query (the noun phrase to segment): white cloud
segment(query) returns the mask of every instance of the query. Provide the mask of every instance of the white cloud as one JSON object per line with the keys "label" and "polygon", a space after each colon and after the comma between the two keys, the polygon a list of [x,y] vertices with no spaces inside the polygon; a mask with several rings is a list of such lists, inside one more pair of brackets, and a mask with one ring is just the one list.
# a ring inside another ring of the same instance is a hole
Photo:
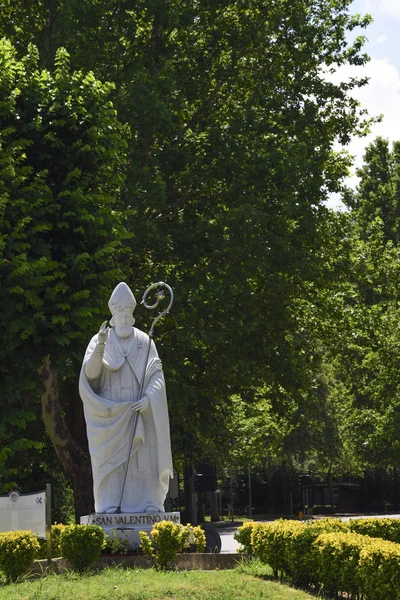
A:
{"label": "white cloud", "polygon": [[377,42],[378,44],[382,44],[386,42],[388,38],[387,34],[382,34],[377,38]]}
{"label": "white cloud", "polygon": [[[400,74],[394,65],[387,59],[379,59],[372,57],[369,63],[363,67],[343,66],[332,78],[336,83],[356,76],[363,77],[368,76],[370,80],[368,85],[353,91],[352,95],[360,101],[362,107],[367,109],[370,116],[377,116],[383,114],[382,122],[375,124],[371,127],[371,132],[368,136],[361,138],[354,138],[347,147],[348,151],[356,157],[352,175],[347,181],[347,185],[355,188],[357,184],[357,178],[355,174],[355,169],[362,165],[362,159],[366,146],[378,136],[388,138],[391,142],[400,140]],[[339,205],[337,196],[328,203],[329,206],[337,208]]]}
{"label": "white cloud", "polygon": [[397,19],[400,19],[400,0],[378,0],[373,8],[376,8],[382,13],[390,16]]}
{"label": "white cloud", "polygon": [[371,129],[371,133],[365,138],[356,138],[350,143],[349,148],[350,153],[356,155],[356,166],[360,165],[362,161],[362,156],[366,145],[379,135],[383,137],[388,138],[392,141],[396,140],[400,140],[400,113],[399,109],[400,101],[400,75],[394,65],[390,63],[388,59],[381,59],[373,58],[362,70],[354,68],[347,68],[354,74],[355,70],[370,78],[369,84],[355,91],[354,95],[368,111],[371,116],[376,116],[383,113],[383,118],[381,123],[374,124]]}

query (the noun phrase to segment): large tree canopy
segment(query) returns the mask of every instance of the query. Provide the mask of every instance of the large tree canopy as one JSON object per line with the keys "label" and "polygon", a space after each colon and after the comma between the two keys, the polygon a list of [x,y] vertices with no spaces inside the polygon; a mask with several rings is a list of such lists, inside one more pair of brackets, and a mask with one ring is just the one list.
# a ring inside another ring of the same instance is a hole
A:
{"label": "large tree canopy", "polygon": [[[310,0],[194,2],[75,0],[5,3],[0,20],[0,32],[12,39],[21,58],[32,41],[38,46],[43,64],[52,69],[58,47],[67,48],[73,69],[94,71],[95,77],[116,82],[111,97],[126,128],[119,133],[128,143],[126,178],[114,205],[108,204],[107,236],[114,231],[115,208],[123,212],[124,226],[133,234],[127,245],[131,259],[125,262],[124,277],[143,290],[151,280],[166,279],[177,292],[172,318],[159,329],[159,349],[167,370],[174,451],[179,458],[190,459],[227,450],[226,413],[235,409],[231,398],[236,394],[251,402],[260,386],[267,385],[279,413],[287,405],[279,400],[285,396],[290,414],[300,415],[298,407],[307,394],[313,362],[300,349],[313,318],[308,305],[313,286],[321,286],[327,264],[324,252],[327,212],[322,203],[329,192],[339,190],[349,159],[333,150],[335,141],[347,142],[352,134],[363,127],[361,110],[350,92],[365,80],[334,85],[325,74],[344,64],[363,64],[362,36],[349,46],[346,33],[368,24],[369,19],[349,16],[350,0]],[[59,242],[60,261],[69,274],[69,249],[80,247],[64,235]],[[69,322],[60,321],[59,334],[67,341],[70,358],[76,355],[77,344],[70,337]],[[117,174],[118,152],[110,159],[105,145],[102,160]],[[101,257],[111,270],[118,265],[106,251]],[[97,270],[92,283],[104,287],[106,282]],[[87,85],[80,93],[84,103],[91,97]],[[93,320],[82,312],[85,333]],[[76,145],[67,156],[79,162]],[[71,361],[76,373],[79,363]]]}
{"label": "large tree canopy", "polygon": [[[111,85],[100,83],[92,73],[70,72],[67,52],[61,48],[57,54],[53,73],[39,69],[37,50],[30,46],[26,57],[19,61],[11,44],[3,39],[0,43],[1,166],[0,170],[1,206],[0,239],[0,334],[2,342],[0,350],[0,383],[2,422],[23,427],[38,413],[38,371],[45,358],[48,369],[57,371],[60,382],[76,376],[76,366],[92,329],[102,317],[109,288],[122,275],[117,259],[121,254],[124,232],[119,214],[115,209],[122,181],[125,150],[123,132],[109,98]],[[56,406],[43,406],[43,416],[53,443],[61,434],[62,417],[55,422]],[[66,450],[64,440],[55,446],[60,458],[66,451],[69,475],[79,469],[73,447]],[[3,437],[8,449],[9,430]],[[29,447],[30,442],[26,441],[18,449]]]}

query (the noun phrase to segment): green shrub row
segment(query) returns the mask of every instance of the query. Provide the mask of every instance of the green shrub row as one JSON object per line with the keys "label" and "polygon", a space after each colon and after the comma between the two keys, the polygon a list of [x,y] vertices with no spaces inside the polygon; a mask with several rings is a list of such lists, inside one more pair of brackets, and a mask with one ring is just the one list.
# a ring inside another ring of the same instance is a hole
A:
{"label": "green shrub row", "polygon": [[[100,527],[96,526],[71,525],[67,526],[61,525],[53,525],[52,529],[53,555],[66,557],[77,570],[82,571],[99,557],[104,543],[104,532]],[[30,569],[35,559],[47,557],[46,540],[38,540],[37,536],[30,531],[0,532],[0,569],[4,574],[7,581],[15,581]]]}
{"label": "green shrub row", "polygon": [[315,504],[317,505],[313,505],[312,510],[312,514],[315,515],[332,515],[333,513],[333,509],[331,505]]}
{"label": "green shrub row", "polygon": [[[114,539],[110,538],[106,541],[103,529],[95,525],[59,525],[52,525],[52,540],[53,556],[61,556],[67,559],[76,570],[82,571],[90,566],[94,561],[100,557],[102,550],[108,544],[110,551],[123,549],[127,551],[125,540]],[[205,532],[199,527],[193,527],[189,524],[185,526],[167,521],[162,521],[154,526],[149,537],[145,532],[140,532],[142,550],[147,554],[155,556],[156,565],[161,568],[166,568],[175,557],[179,551],[184,551],[192,547],[199,552],[204,552],[206,544]],[[47,557],[47,548],[45,540],[38,540],[37,536],[29,531],[19,531],[15,532],[0,533],[0,568],[8,581],[15,581],[25,573],[32,566],[34,559]]]}
{"label": "green shrub row", "polygon": [[365,600],[400,600],[400,545],[394,542],[362,534],[356,531],[360,521],[364,531],[381,532],[393,536],[397,526],[391,527],[390,523],[374,523],[373,521],[392,521],[388,519],[374,519],[351,521],[346,523],[333,519],[325,519],[306,523],[298,521],[280,520],[269,523],[247,523],[235,533],[235,538],[241,545],[241,550],[269,565],[273,570],[275,578],[284,578],[296,585],[311,586],[321,589],[331,598],[340,592],[353,597],[361,594]]}
{"label": "green shrub row", "polygon": [[389,541],[400,543],[400,520],[392,518],[368,518],[364,519],[352,519],[346,523],[350,530],[350,531],[375,538],[380,538]]}

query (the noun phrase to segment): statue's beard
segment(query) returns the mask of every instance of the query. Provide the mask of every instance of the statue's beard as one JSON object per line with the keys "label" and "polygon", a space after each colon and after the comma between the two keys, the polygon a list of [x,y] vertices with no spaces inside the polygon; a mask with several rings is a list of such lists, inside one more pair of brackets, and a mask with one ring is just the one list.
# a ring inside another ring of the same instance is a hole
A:
{"label": "statue's beard", "polygon": [[128,326],[118,326],[116,329],[116,333],[120,338],[124,339],[129,338],[132,334],[133,333],[133,329],[131,325],[126,325]]}

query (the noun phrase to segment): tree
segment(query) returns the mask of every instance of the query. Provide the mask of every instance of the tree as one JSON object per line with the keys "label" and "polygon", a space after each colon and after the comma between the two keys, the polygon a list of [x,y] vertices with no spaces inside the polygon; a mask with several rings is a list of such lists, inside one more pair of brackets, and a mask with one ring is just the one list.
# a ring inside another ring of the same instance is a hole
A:
{"label": "tree", "polygon": [[397,141],[391,150],[387,141],[379,137],[366,149],[363,167],[358,171],[360,182],[356,192],[345,191],[344,198],[350,209],[347,219],[346,243],[348,250],[347,280],[337,296],[341,308],[343,333],[329,349],[332,371],[332,393],[335,398],[340,393],[345,399],[341,426],[346,430],[346,446],[350,451],[359,472],[368,468],[396,468],[399,460],[398,435],[400,430],[398,381],[400,376],[398,343],[399,335],[399,302],[398,275],[400,266],[399,241],[399,212],[398,201],[399,179],[399,145]]}
{"label": "tree", "polygon": [[[173,445],[178,461],[217,455],[227,436],[224,416],[231,408],[232,398],[264,385],[284,388],[295,403],[304,399],[292,393],[300,386],[305,389],[309,374],[297,353],[298,311],[307,297],[306,282],[319,282],[325,269],[321,247],[325,241],[319,234],[327,212],[322,203],[330,191],[338,190],[350,161],[333,150],[336,139],[346,143],[357,129],[363,130],[363,116],[350,91],[366,81],[358,80],[336,85],[326,79],[324,70],[334,70],[343,63],[362,64],[368,59],[362,52],[362,36],[349,47],[346,32],[368,25],[369,19],[349,16],[350,0],[285,0],[277,4],[256,0],[208,2],[80,1],[57,2],[14,2],[11,16],[5,11],[0,21],[0,30],[17,42],[22,55],[29,40],[40,47],[45,66],[52,65],[57,46],[67,47],[73,68],[93,68],[96,76],[116,82],[113,98],[120,117],[126,125],[129,150],[127,176],[119,200],[126,227],[135,235],[129,240],[133,278],[144,288],[153,279],[166,279],[177,292],[174,311],[159,331],[159,352],[164,359],[169,390]],[[23,15],[33,12],[36,16],[27,23]]]}
{"label": "tree", "polygon": [[[100,83],[92,73],[70,72],[68,54],[61,48],[57,54],[53,73],[39,69],[39,58],[35,48],[30,45],[28,55],[20,61],[10,43],[4,40],[0,43],[1,161],[0,184],[1,190],[0,269],[0,310],[2,410],[21,425],[38,414],[36,398],[42,396],[42,417],[58,456],[73,484],[77,509],[90,505],[86,480],[90,474],[88,453],[79,444],[81,432],[77,425],[73,434],[62,417],[68,403],[62,404],[62,396],[73,406],[73,397],[68,397],[68,379],[76,376],[86,343],[102,314],[109,289],[121,276],[121,261],[124,232],[116,201],[122,183],[125,146],[121,128],[109,98],[112,85]],[[28,442],[19,441],[21,449],[29,447]],[[18,417],[12,417],[10,411],[19,410]]]}

